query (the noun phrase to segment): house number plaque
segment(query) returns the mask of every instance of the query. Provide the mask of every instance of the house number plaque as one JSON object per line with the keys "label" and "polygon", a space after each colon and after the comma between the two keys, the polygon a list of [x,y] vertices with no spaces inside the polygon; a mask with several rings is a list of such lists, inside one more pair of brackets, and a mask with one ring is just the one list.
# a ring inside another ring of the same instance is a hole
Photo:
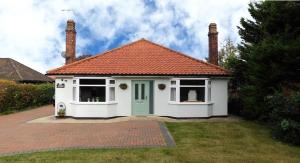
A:
{"label": "house number plaque", "polygon": [[56,86],[58,88],[65,88],[65,84],[63,83],[60,84],[59,82]]}

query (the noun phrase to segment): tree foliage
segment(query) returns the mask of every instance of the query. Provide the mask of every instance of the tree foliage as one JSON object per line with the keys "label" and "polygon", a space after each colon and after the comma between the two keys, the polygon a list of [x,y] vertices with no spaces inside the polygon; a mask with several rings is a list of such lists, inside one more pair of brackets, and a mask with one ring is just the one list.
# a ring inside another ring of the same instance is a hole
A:
{"label": "tree foliage", "polygon": [[220,66],[225,68],[229,70],[231,70],[235,64],[234,63],[238,58],[238,50],[234,43],[229,36],[224,42],[219,52],[219,56],[218,61]]}
{"label": "tree foliage", "polygon": [[235,66],[235,69],[239,75],[239,86],[241,90],[241,98],[244,108],[244,115],[250,118],[256,118],[265,119],[270,111],[267,109],[265,98],[277,91],[289,86],[299,83],[300,71],[300,2],[277,2],[265,1],[263,2],[255,2],[249,4],[249,12],[253,19],[249,19],[241,18],[241,27],[238,27],[242,41],[238,48],[240,52],[240,57]]}
{"label": "tree foliage", "polygon": [[231,39],[230,37],[229,37],[225,39],[225,40],[219,51],[218,57],[219,55],[218,61],[219,65],[224,68],[230,71],[232,76],[229,83],[229,96],[230,100],[235,100],[231,98],[234,98],[237,93],[237,89],[239,80],[239,71],[240,70],[236,69],[237,65],[239,62],[239,52],[237,47]]}
{"label": "tree foliage", "polygon": [[84,54],[80,55],[80,56],[76,58],[76,62],[77,61],[93,56],[90,54]]}

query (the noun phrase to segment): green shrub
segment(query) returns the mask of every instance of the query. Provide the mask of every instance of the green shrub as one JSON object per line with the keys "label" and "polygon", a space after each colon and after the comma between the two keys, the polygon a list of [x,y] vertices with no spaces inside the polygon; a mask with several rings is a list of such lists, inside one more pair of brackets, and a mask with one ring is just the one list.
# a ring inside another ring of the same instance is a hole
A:
{"label": "green shrub", "polygon": [[[252,85],[246,85],[248,86],[243,86],[238,93],[234,98],[229,97],[229,109],[233,109],[231,107],[233,106],[235,110],[233,111],[231,110],[230,112],[236,113],[246,119],[251,120],[257,120],[263,122],[268,122],[270,118],[269,114],[272,110],[272,108],[268,107],[267,100],[268,100],[262,92],[263,88],[258,88]],[[270,93],[268,94],[272,94],[274,93]]]}
{"label": "green shrub", "polygon": [[231,114],[241,116],[241,112],[242,108],[241,110],[242,106],[241,99],[238,97],[229,96],[228,101],[228,113]]}
{"label": "green shrub", "polygon": [[18,84],[12,81],[0,80],[0,113],[8,113],[10,112],[17,111],[25,109],[29,107],[45,105],[50,103],[54,94],[54,85],[52,84],[22,84]]}
{"label": "green shrub", "polygon": [[241,116],[242,116],[247,119],[261,119],[260,116],[262,116],[264,111],[265,110],[261,108],[260,103],[261,105],[260,98],[261,100],[259,93],[257,93],[257,88],[249,85],[250,86],[245,86],[241,88],[240,96],[241,104],[242,102],[241,112]]}
{"label": "green shrub", "polygon": [[300,92],[295,93],[295,94],[289,97],[285,96],[281,93],[276,92],[272,97],[269,97],[268,102],[269,106],[272,110],[272,111],[270,115],[270,121],[272,129],[273,135],[276,138],[281,140],[285,142],[291,143],[296,145],[300,145]]}
{"label": "green shrub", "polygon": [[39,84],[41,85],[37,85],[37,94],[39,97],[37,102],[36,100],[37,105],[41,105],[43,104],[50,103],[53,97],[54,93],[54,86],[51,84]]}
{"label": "green shrub", "polygon": [[59,109],[58,113],[57,113],[59,117],[65,117],[65,115],[66,109]]}

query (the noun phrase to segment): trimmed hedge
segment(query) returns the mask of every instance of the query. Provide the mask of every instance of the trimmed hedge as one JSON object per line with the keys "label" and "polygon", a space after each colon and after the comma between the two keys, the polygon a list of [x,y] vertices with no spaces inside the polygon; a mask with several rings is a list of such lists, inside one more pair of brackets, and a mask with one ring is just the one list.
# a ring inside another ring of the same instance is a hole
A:
{"label": "trimmed hedge", "polygon": [[23,110],[30,107],[39,106],[51,103],[54,93],[54,85],[49,83],[45,84],[17,84],[16,82],[4,80],[0,80],[0,113],[8,113]]}

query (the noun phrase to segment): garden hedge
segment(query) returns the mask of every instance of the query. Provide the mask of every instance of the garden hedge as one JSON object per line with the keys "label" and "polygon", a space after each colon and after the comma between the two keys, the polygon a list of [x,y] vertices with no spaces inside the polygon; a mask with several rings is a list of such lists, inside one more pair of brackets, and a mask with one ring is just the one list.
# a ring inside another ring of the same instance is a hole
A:
{"label": "garden hedge", "polygon": [[285,142],[291,143],[296,145],[300,145],[300,92],[296,92],[290,96],[286,96],[283,94],[278,92],[273,95],[274,96],[269,97],[268,102],[269,106],[272,111],[270,115],[270,119],[273,136]]}
{"label": "garden hedge", "polygon": [[51,103],[54,93],[54,85],[49,83],[45,84],[20,84],[13,81],[1,80],[0,81],[0,113],[8,113],[23,110],[27,108],[44,105],[47,104]]}

